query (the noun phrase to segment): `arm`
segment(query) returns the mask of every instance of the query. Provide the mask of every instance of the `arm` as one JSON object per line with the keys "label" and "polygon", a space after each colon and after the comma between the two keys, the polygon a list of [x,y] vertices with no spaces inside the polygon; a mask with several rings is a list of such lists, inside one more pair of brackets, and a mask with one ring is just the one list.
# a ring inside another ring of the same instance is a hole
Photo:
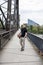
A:
{"label": "arm", "polygon": [[27,28],[25,32],[25,37],[27,37]]}

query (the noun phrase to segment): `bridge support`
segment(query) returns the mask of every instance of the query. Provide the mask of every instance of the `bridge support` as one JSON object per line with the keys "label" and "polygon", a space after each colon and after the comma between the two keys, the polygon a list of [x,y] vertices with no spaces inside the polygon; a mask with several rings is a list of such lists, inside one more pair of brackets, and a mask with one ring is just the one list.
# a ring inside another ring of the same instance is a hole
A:
{"label": "bridge support", "polygon": [[15,3],[14,6],[14,23],[17,30],[19,27],[19,0],[15,0],[14,3]]}
{"label": "bridge support", "polygon": [[10,26],[11,16],[11,4],[12,0],[8,0],[8,4],[7,13],[7,19],[6,26],[6,30],[10,30]]}

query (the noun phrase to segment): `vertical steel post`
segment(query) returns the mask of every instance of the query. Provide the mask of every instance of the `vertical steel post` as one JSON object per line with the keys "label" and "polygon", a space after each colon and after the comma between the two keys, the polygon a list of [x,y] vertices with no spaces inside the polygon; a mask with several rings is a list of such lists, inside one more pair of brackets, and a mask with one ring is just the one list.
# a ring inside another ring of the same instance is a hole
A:
{"label": "vertical steel post", "polygon": [[1,34],[0,36],[0,50],[1,48]]}
{"label": "vertical steel post", "polygon": [[10,30],[10,23],[11,19],[10,21],[11,17],[11,4],[12,0],[8,0],[8,4],[7,13],[7,19],[6,26],[6,30]]}
{"label": "vertical steel post", "polygon": [[15,20],[14,21],[16,29],[18,29],[19,23],[19,0],[15,0],[14,3],[14,18]]}
{"label": "vertical steel post", "polygon": [[1,40],[2,42],[2,35],[0,35],[0,51],[2,47]]}
{"label": "vertical steel post", "polygon": [[17,30],[19,27],[19,0],[17,0]]}

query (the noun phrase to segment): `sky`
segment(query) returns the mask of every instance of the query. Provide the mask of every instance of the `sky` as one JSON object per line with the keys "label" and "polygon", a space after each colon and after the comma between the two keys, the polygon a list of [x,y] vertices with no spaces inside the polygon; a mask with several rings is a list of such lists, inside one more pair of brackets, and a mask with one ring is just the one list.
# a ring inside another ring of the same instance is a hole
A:
{"label": "sky", "polygon": [[[43,0],[19,0],[19,8],[20,20],[20,24],[27,23],[28,21],[28,19],[30,19],[41,25],[43,25]],[[6,9],[7,7],[7,1],[6,3],[1,6],[4,6]],[[6,0],[0,0],[0,4],[1,4]],[[3,8],[2,8],[4,12],[8,10]],[[12,5],[12,11],[15,11],[13,10],[14,6]],[[14,5],[14,1],[12,0],[12,2]]]}
{"label": "sky", "polygon": [[19,0],[19,8],[20,20],[20,24],[23,24],[24,22],[27,23],[28,21],[28,19],[30,19],[41,25],[43,25],[43,0]]}
{"label": "sky", "polygon": [[[4,11],[6,15],[7,14],[6,10],[7,12],[7,5],[8,3],[7,2],[5,3],[4,2],[8,0],[0,0],[0,3],[1,7],[3,11],[3,13]],[[14,0],[12,0],[12,3],[11,10],[12,8],[11,12],[13,15],[14,11],[14,7],[13,3],[14,5]],[[2,5],[1,5],[3,2],[4,4]],[[4,7],[4,8],[3,9],[3,7]]]}

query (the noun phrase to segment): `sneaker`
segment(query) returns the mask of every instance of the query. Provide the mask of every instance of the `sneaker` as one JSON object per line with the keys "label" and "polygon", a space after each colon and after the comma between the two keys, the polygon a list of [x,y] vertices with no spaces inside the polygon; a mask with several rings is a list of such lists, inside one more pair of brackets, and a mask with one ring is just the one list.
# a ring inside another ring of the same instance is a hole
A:
{"label": "sneaker", "polygon": [[21,48],[21,51],[24,51],[24,48]]}

